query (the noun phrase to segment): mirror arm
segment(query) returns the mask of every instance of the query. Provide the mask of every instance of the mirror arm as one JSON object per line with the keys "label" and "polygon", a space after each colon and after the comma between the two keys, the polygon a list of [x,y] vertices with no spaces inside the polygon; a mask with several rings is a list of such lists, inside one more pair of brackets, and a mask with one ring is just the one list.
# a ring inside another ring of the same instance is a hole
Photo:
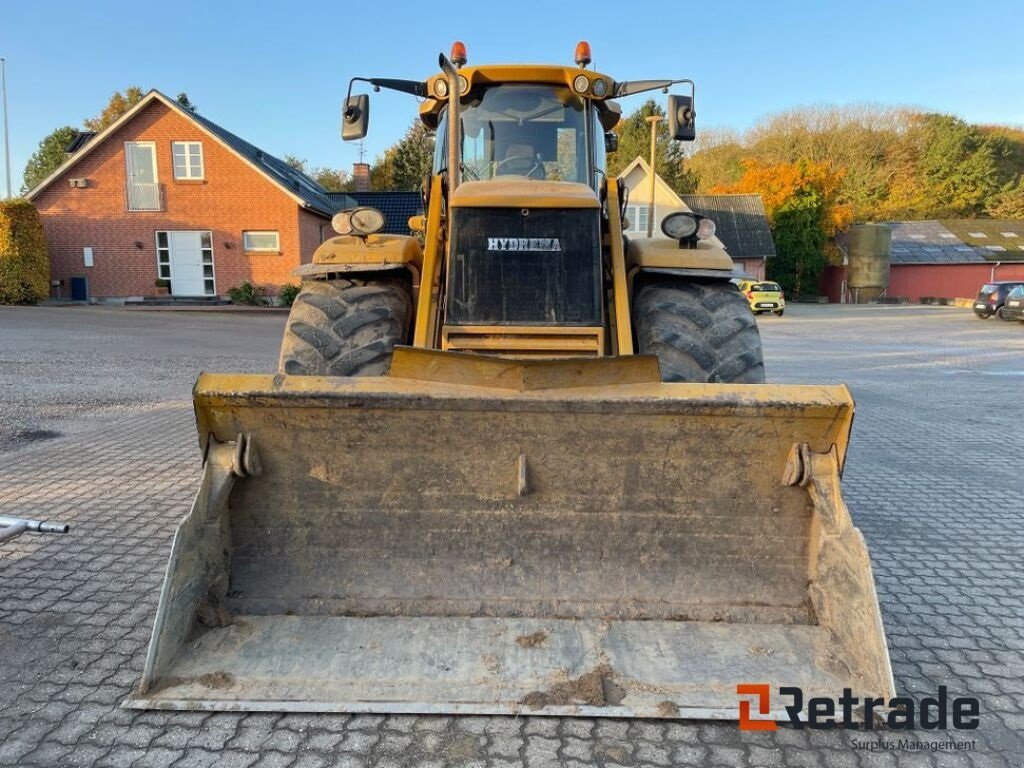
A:
{"label": "mirror arm", "polygon": [[410,94],[419,97],[427,97],[427,87],[425,82],[399,79],[354,77],[350,79],[346,98],[351,97],[353,84],[358,81],[367,83],[373,86],[374,91],[378,91],[382,88]]}

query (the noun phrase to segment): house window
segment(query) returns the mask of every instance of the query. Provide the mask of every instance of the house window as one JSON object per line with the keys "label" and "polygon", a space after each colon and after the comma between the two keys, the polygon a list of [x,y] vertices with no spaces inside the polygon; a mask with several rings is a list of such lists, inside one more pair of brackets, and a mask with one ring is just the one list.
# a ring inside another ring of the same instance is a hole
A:
{"label": "house window", "polygon": [[215,285],[213,261],[212,238],[211,232],[206,231],[201,233],[200,241],[204,281],[204,291],[206,295],[215,295]]}
{"label": "house window", "polygon": [[243,249],[247,252],[279,252],[280,248],[279,241],[279,235],[277,231],[247,231],[243,233]]}
{"label": "house window", "polygon": [[165,230],[157,233],[158,276],[159,278],[165,280],[170,280],[171,275],[170,270],[170,250],[168,238],[168,234]]}
{"label": "house window", "polygon": [[204,178],[202,147],[201,142],[188,142],[172,142],[172,154],[174,173],[174,178],[178,180],[200,180]]}
{"label": "house window", "polygon": [[648,222],[649,206],[645,205],[627,206],[627,217],[630,223],[629,231],[635,232],[646,233],[648,226]]}

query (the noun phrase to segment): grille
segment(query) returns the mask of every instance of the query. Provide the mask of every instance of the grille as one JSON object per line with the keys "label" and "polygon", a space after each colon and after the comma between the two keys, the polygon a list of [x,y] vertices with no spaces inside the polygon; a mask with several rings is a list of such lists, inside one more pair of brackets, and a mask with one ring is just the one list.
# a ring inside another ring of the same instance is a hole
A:
{"label": "grille", "polygon": [[527,325],[602,326],[601,293],[601,263],[598,210],[463,208],[453,211],[452,254],[447,288],[446,325]]}

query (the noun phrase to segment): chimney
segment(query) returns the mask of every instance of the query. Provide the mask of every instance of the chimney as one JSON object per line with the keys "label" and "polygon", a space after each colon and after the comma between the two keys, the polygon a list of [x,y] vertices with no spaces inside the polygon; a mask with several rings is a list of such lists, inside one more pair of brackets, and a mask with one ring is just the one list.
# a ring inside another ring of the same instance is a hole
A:
{"label": "chimney", "polygon": [[369,164],[361,162],[353,163],[353,171],[354,191],[359,192],[369,192],[371,187],[370,170]]}

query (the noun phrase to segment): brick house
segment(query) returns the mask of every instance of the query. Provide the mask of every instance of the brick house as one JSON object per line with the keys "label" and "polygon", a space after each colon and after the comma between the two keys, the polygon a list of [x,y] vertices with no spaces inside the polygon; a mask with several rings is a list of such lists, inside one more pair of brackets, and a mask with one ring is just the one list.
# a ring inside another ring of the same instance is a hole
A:
{"label": "brick house", "polygon": [[83,142],[54,173],[27,194],[40,212],[50,254],[52,277],[71,287],[73,278],[86,278],[90,298],[146,297],[158,294],[157,280],[168,279],[172,296],[217,296],[247,280],[275,292],[283,284],[297,281],[290,273],[300,264],[309,261],[315,248],[332,233],[329,219],[335,211],[355,204],[341,196],[329,194],[312,179],[155,90],[151,92],[108,128]]}

